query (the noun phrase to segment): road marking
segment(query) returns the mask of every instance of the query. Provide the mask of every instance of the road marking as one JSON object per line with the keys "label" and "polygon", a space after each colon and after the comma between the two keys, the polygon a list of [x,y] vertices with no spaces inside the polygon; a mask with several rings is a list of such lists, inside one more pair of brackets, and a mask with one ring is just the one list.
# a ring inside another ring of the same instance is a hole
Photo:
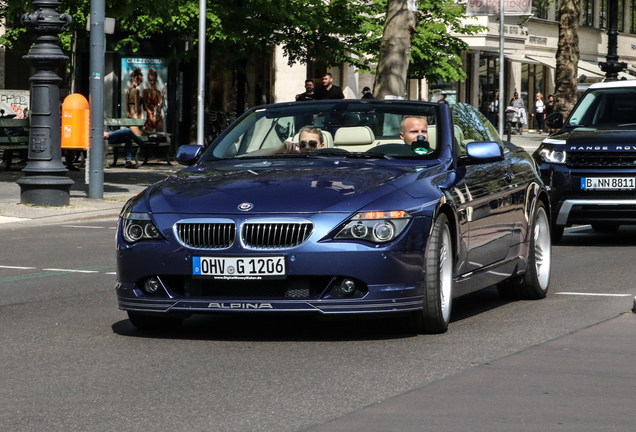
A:
{"label": "road marking", "polygon": [[82,273],[98,273],[98,271],[94,270],[85,270],[67,269],[47,268],[41,270],[45,271],[62,272]]}
{"label": "road marking", "polygon": [[561,295],[567,295],[588,296],[597,296],[616,297],[630,297],[634,294],[620,294],[598,293],[587,293],[567,292],[558,292],[554,294]]}
{"label": "road marking", "polygon": [[0,216],[0,224],[3,223],[7,223],[25,221],[29,220],[31,219],[24,218],[20,218],[4,216]]}
{"label": "road marking", "polygon": [[74,228],[78,228],[97,229],[103,229],[112,228],[110,227],[94,226],[76,225],[63,225],[63,227]]}
{"label": "road marking", "polygon": [[29,270],[36,269],[36,267],[32,267],[14,266],[4,266],[0,265],[0,268],[14,269],[18,269]]}
{"label": "road marking", "polygon": [[[0,283],[9,282],[13,282],[22,280],[62,275],[66,275],[75,273],[80,274],[90,274],[99,273],[111,275],[116,274],[115,272],[102,272],[106,269],[112,269],[114,266],[94,266],[86,269],[56,269],[52,268],[42,269],[40,273],[30,273],[13,276],[10,277],[0,278]],[[0,268],[5,268],[25,270],[33,270],[38,268],[32,267],[2,266]]]}
{"label": "road marking", "polygon": [[67,273],[57,272],[59,273],[49,272],[45,272],[47,273],[43,273],[27,274],[14,276],[12,277],[0,278],[0,283],[7,282],[14,282],[20,280],[31,279],[35,278],[48,277],[56,275],[68,274]]}

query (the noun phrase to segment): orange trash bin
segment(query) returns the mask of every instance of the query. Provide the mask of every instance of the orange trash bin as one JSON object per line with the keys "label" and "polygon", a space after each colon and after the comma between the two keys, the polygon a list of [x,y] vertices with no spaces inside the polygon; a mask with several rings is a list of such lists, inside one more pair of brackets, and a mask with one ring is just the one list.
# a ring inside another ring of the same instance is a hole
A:
{"label": "orange trash bin", "polygon": [[70,94],[64,100],[62,107],[61,132],[62,137],[60,146],[64,149],[86,150],[89,148],[90,134],[90,113],[88,101],[82,94]]}

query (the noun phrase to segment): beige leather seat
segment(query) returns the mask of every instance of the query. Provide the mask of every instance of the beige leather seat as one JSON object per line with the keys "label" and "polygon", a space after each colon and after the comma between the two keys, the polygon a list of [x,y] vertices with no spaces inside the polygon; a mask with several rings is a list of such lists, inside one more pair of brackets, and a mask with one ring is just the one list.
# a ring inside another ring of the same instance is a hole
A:
{"label": "beige leather seat", "polygon": [[437,136],[436,125],[428,125],[427,129],[428,135],[428,140],[431,149],[435,149],[437,145]]}
{"label": "beige leather seat", "polygon": [[342,127],[337,130],[334,139],[334,147],[353,152],[363,152],[374,146],[375,146],[375,137],[373,132],[369,126],[355,126],[353,127]]}

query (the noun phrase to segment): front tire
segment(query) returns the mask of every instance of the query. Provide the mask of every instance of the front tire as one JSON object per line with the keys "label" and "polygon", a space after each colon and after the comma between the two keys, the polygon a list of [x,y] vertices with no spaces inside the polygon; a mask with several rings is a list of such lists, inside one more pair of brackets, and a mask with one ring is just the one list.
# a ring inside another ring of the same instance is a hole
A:
{"label": "front tire", "polygon": [[426,257],[425,289],[423,307],[421,311],[413,312],[407,319],[408,330],[416,333],[433,334],[439,334],[447,331],[451,313],[452,301],[452,291],[454,264],[454,258],[450,226],[447,216],[441,213],[434,222]]}
{"label": "front tire", "polygon": [[545,205],[538,200],[532,221],[530,236],[530,241],[526,273],[522,276],[498,284],[497,288],[501,296],[505,299],[524,299],[528,300],[541,299],[546,297],[549,286],[551,271],[551,234],[549,221]]}

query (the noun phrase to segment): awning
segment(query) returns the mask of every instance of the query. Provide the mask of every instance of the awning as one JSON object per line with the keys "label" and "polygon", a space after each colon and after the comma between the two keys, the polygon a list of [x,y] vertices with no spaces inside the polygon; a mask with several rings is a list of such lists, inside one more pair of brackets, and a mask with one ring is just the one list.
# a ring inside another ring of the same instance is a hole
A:
{"label": "awning", "polygon": [[[599,75],[603,78],[605,78],[605,74],[600,67],[596,64],[590,63],[586,61],[580,60],[578,64],[578,68],[583,70],[587,73],[588,71],[595,74]],[[618,78],[621,79],[625,78],[627,80],[632,80],[636,79],[636,77],[624,72],[618,72]]]}
{"label": "awning", "polygon": [[[583,70],[585,75],[589,78],[603,79],[606,78],[604,74],[597,65],[595,70],[593,65],[583,61],[579,61],[578,66],[579,72],[579,76]],[[552,57],[528,56],[527,57],[537,61],[553,69],[556,69],[556,59]],[[586,66],[581,63],[586,63],[589,67],[584,67]]]}
{"label": "awning", "polygon": [[518,62],[532,64],[539,64],[539,62],[537,61],[521,55],[508,54],[504,54],[504,56],[507,60],[515,62]]}
{"label": "awning", "polygon": [[539,63],[549,67],[553,69],[556,69],[556,59],[552,57],[546,57],[534,56],[526,55],[527,58],[534,60]]}
{"label": "awning", "polygon": [[[504,58],[510,61],[514,62],[518,62],[532,64],[538,64],[538,62],[523,56],[524,55],[512,54],[508,54],[504,53]],[[499,53],[492,51],[481,51],[482,54],[488,54],[486,56],[499,58]]]}

